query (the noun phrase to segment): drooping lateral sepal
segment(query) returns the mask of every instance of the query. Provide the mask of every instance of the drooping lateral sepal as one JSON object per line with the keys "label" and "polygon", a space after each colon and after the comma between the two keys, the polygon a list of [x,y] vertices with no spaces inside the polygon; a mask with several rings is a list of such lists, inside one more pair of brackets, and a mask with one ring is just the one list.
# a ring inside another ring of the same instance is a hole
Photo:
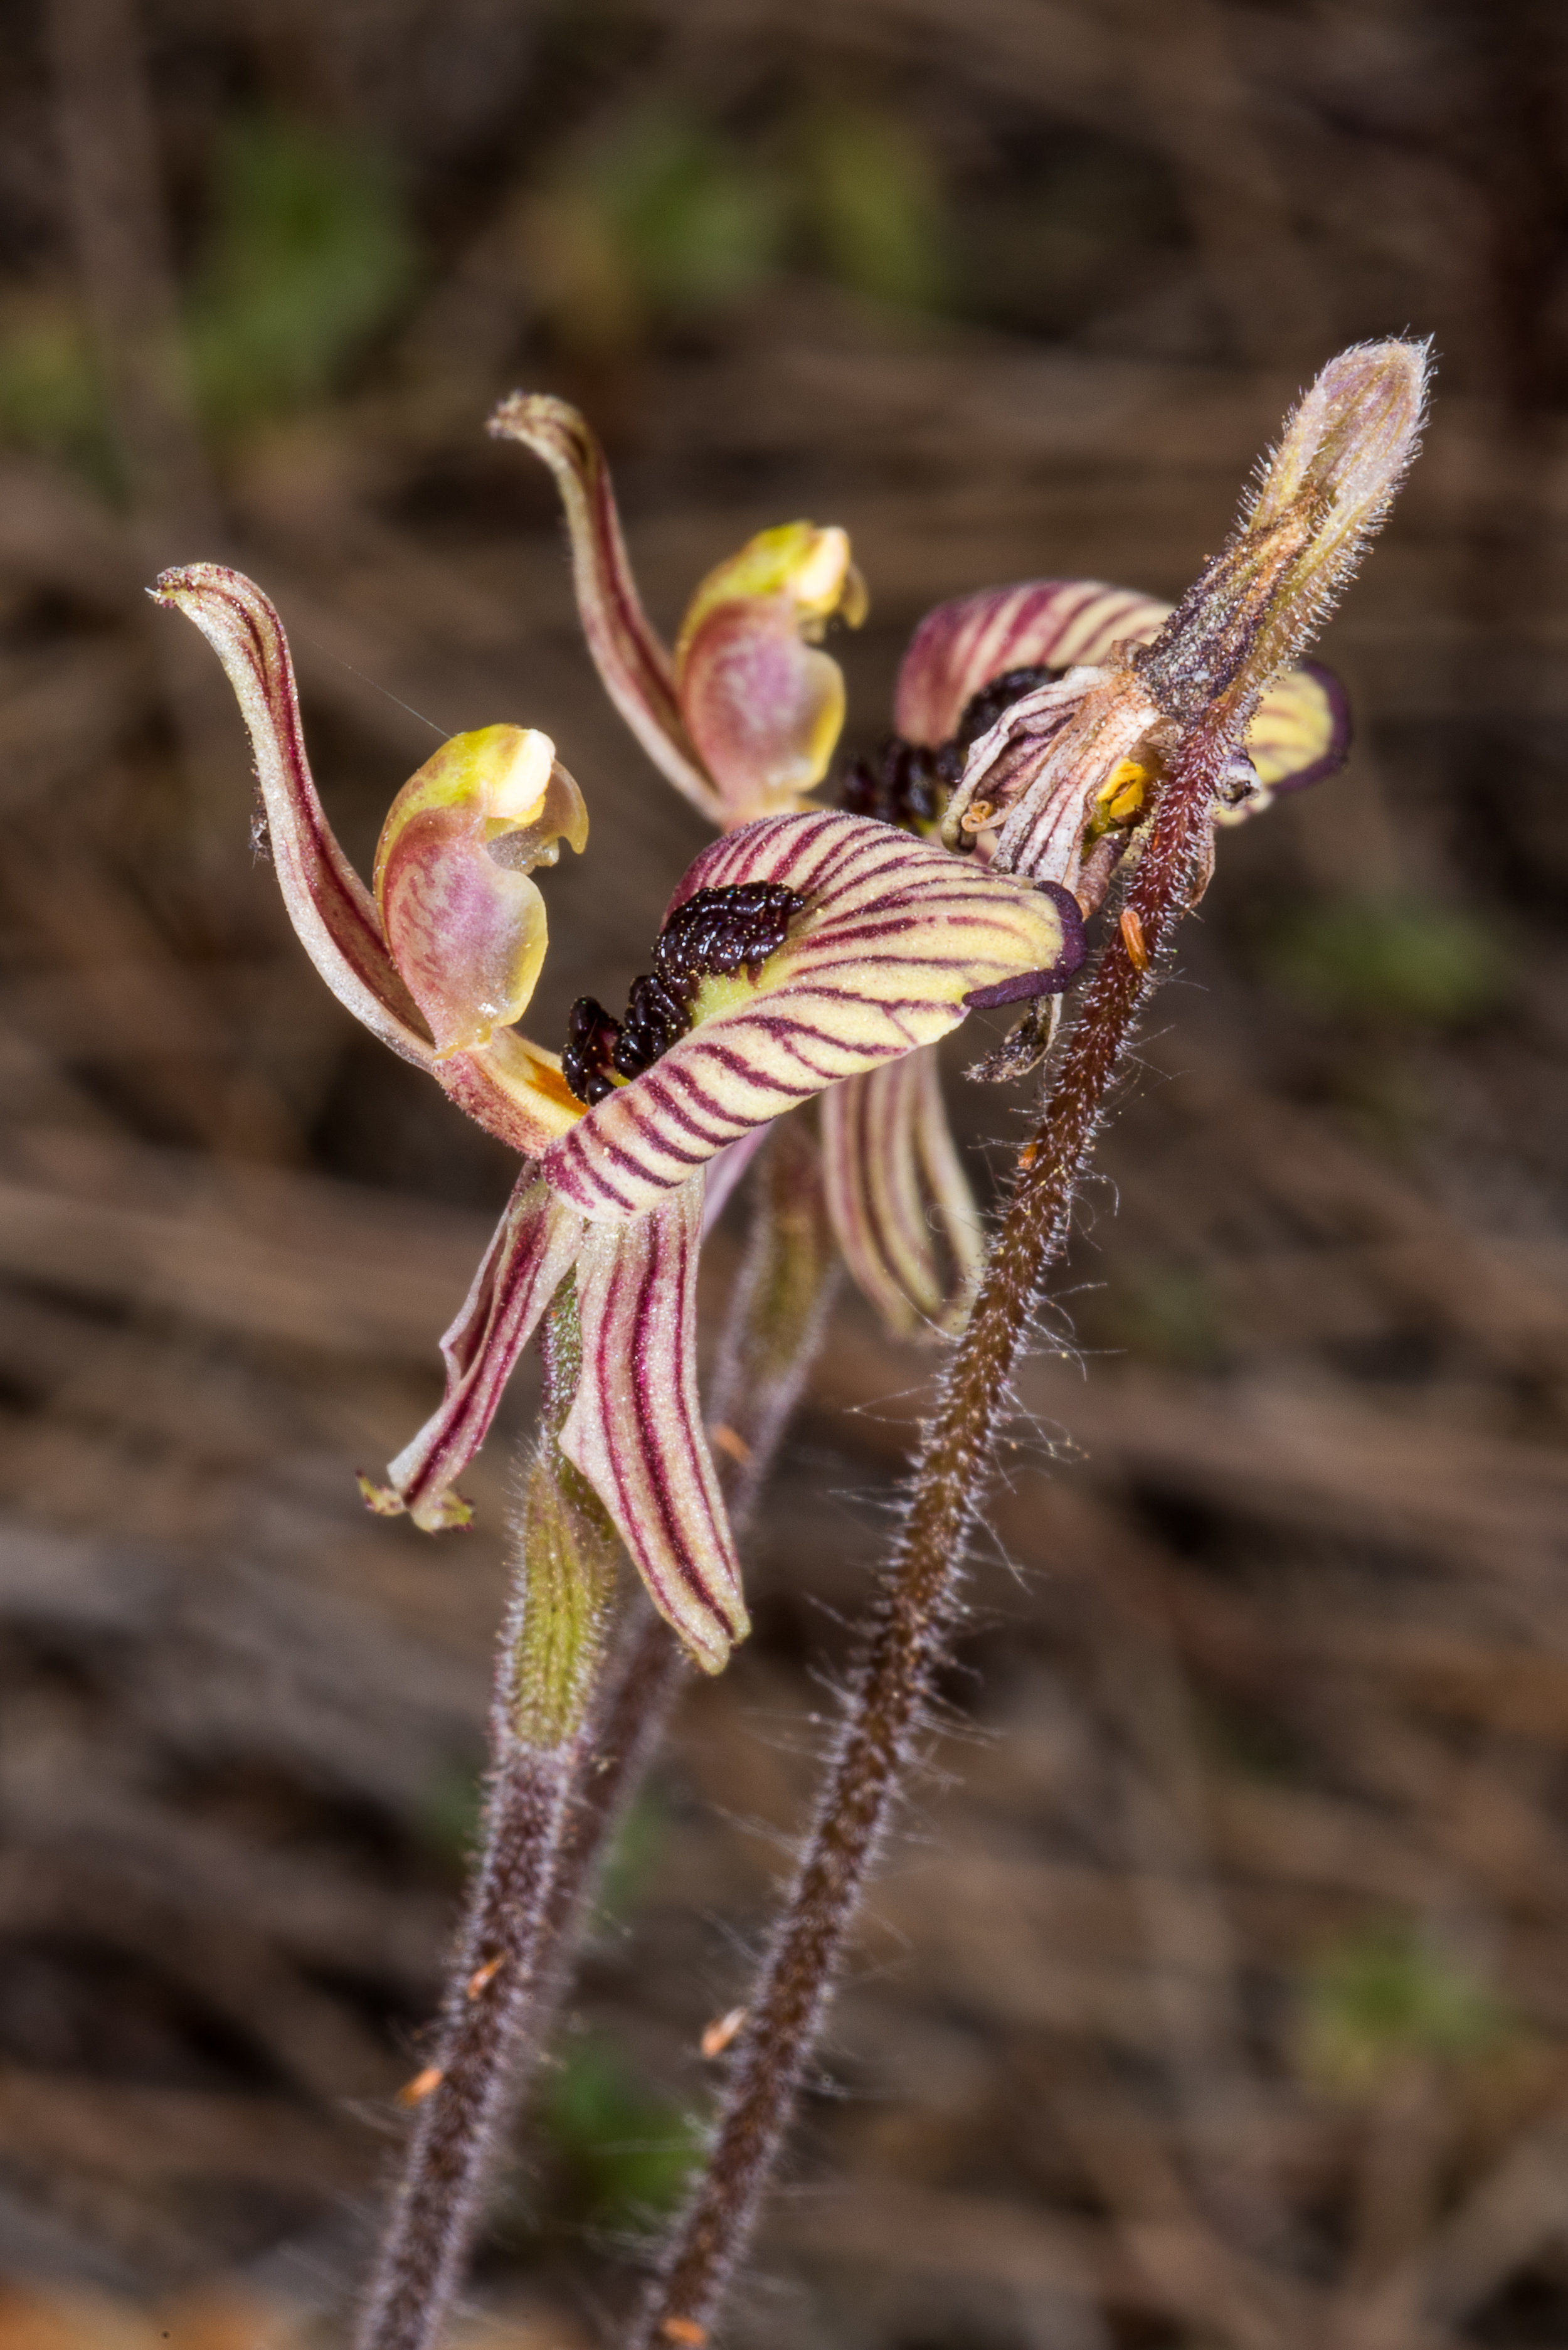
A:
{"label": "drooping lateral sepal", "polygon": [[183,612],[211,642],[234,691],[248,732],[266,817],[274,867],[291,923],[321,976],[345,1006],[392,1050],[428,1071],[434,1056],[418,1009],[389,952],[373,899],[334,837],[317,793],[306,752],[292,660],[281,619],[267,597],[246,577],[222,565],[201,563],[162,572],[151,592],[155,599]]}
{"label": "drooping lateral sepal", "polygon": [[576,1275],[583,1367],[572,1409],[560,1436],[561,1449],[588,1480],[617,1527],[654,1601],[699,1666],[716,1672],[749,1629],[734,1546],[701,1415],[695,1354],[696,1279],[702,1212],[702,1179],[699,1173],[649,1211],[624,1224],[591,1224],[582,1241]]}
{"label": "drooping lateral sepal", "polygon": [[938,1039],[961,1022],[972,993],[1032,974],[1036,993],[1048,993],[1083,956],[1082,930],[1051,897],[864,817],[825,812],[763,819],[714,844],[691,866],[670,912],[701,891],[767,882],[795,892],[803,905],[783,942],[759,968],[703,981],[694,997],[691,1030],[633,1082],[602,1098],[545,1157],[543,1170],[555,1187],[590,1220],[627,1218],[658,1203],[726,1143],[829,1086]]}
{"label": "drooping lateral sepal", "polygon": [[835,1232],[851,1276],[895,1334],[907,1335],[920,1324],[949,1335],[962,1326],[974,1293],[984,1252],[980,1215],[949,1128],[935,1051],[928,1046],[828,1090],[822,1102],[825,1190]]}
{"label": "drooping lateral sepal", "polygon": [[722,799],[707,774],[682,720],[671,658],[647,619],[627,555],[608,468],[598,437],[574,406],[552,396],[518,394],[504,400],[489,422],[492,436],[517,441],[543,461],[556,479],[567,520],[578,612],[593,659],[610,700],[657,766],[712,822],[723,821]]}
{"label": "drooping lateral sepal", "polygon": [[553,1193],[532,1164],[524,1167],[459,1315],[440,1343],[446,1367],[446,1390],[439,1409],[389,1465],[385,1487],[360,1480],[368,1503],[380,1514],[410,1513],[422,1529],[431,1532],[469,1523],[471,1509],[452,1489],[483,1443],[508,1378],[576,1253],[583,1229],[581,1219]]}
{"label": "drooping lateral sepal", "polygon": [[755,1133],[766,1148],[758,1180],[751,1189],[752,1221],[745,1253],[732,1295],[713,1382],[710,1421],[714,1444],[728,1457],[724,1482],[733,1523],[743,1523],[757,1502],[763,1480],[822,1339],[842,1266],[824,1191],[823,1153],[810,1121],[790,1117]]}

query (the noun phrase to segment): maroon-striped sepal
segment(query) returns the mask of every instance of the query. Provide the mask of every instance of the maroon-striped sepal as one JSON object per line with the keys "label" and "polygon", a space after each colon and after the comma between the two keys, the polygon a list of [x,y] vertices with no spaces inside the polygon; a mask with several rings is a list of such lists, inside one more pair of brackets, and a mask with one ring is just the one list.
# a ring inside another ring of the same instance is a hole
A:
{"label": "maroon-striped sepal", "polygon": [[524,1168],[462,1307],[440,1344],[446,1367],[446,1390],[439,1409],[389,1467],[387,1485],[359,1478],[366,1502],[380,1515],[410,1514],[421,1527],[431,1533],[468,1523],[472,1512],[453,1488],[484,1439],[508,1378],[561,1281],[575,1261],[583,1231],[582,1220],[550,1191],[533,1163]]}
{"label": "maroon-striped sepal", "polygon": [[695,1353],[696,1278],[701,1225],[703,1179],[691,1176],[656,1208],[627,1223],[590,1225],[576,1261],[583,1367],[576,1399],[560,1437],[561,1448],[588,1480],[615,1523],[652,1598],[699,1666],[716,1672],[749,1629],[732,1537],[700,1414]]}
{"label": "maroon-striped sepal", "polygon": [[905,1335],[920,1326],[949,1335],[962,1326],[978,1283],[984,1250],[980,1215],[949,1128],[935,1051],[928,1046],[835,1087],[824,1095],[822,1108],[824,1183],[830,1219],[850,1275],[896,1335]]}

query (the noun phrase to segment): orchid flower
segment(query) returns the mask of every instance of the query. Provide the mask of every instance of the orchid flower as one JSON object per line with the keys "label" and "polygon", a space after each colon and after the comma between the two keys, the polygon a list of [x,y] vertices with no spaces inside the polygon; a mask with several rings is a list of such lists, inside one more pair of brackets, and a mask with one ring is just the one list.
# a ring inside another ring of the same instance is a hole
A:
{"label": "orchid flower", "polygon": [[[918,626],[900,667],[895,695],[895,732],[846,773],[842,797],[846,807],[1069,889],[1085,920],[1102,905],[1116,868],[1137,839],[1175,734],[1130,676],[1137,649],[1151,646],[1174,608],[1145,594],[1094,580],[1044,579],[983,590],[938,606]],[[1351,734],[1348,700],[1331,669],[1309,660],[1280,675],[1258,699],[1242,750],[1229,764],[1216,821],[1233,825],[1336,771],[1347,756]],[[966,1178],[950,1137],[934,1068],[905,1065],[856,1079],[825,1113],[825,1120],[897,1126],[902,1139],[917,1132],[929,1187],[942,1200],[945,1228],[955,1235],[974,1229]],[[888,1154],[839,1149],[829,1154],[837,1174],[838,1230],[863,1289],[908,1282],[886,1238],[903,1228],[889,1211]],[[1044,1053],[1054,1027],[1043,1001],[981,1074],[1019,1075]],[[895,1093],[921,1092],[919,1128],[899,1113]]]}
{"label": "orchid flower", "polygon": [[844,530],[801,521],[763,531],[706,576],[689,604],[671,651],[663,645],[646,616],[627,555],[607,463],[597,438],[576,409],[552,396],[514,394],[491,419],[491,434],[522,442],[549,467],[560,490],[570,533],[576,598],[589,648],[609,697],[657,766],[711,822],[726,830],[763,815],[794,809],[826,775],[843,724],[846,691],[838,664],[818,646],[830,619],[858,627],[868,605]]}
{"label": "orchid flower", "polygon": [[540,733],[499,725],[452,738],[395,797],[367,890],[331,835],[306,763],[288,647],[276,612],[254,584],[222,567],[201,565],[164,574],[153,593],[188,616],[215,647],[249,728],[280,885],[297,933],[329,987],[384,1042],[433,1076],[460,1106],[524,1159],[511,1200],[462,1308],[442,1342],[448,1380],[441,1406],[366,1499],[429,1530],[465,1523],[471,1513],[452,1486],[483,1439],[507,1377],[558,1288],[574,1274],[581,1334],[581,1373],[557,1442],[602,1503],[657,1604],[699,1663],[715,1670],[747,1628],[734,1549],[699,1409],[694,1345],[695,1284],[708,1166],[798,1101],[933,1044],[975,1007],[1060,987],[1083,953],[1076,906],[1065,890],[1003,878],[855,815],[822,810],[761,816],[711,844],[683,877],[623,1022],[579,1003],[561,1057],[519,1033],[545,951],[545,906],[532,872],[588,837],[583,797]]}
{"label": "orchid flower", "polygon": [[[731,824],[822,780],[842,722],[845,695],[836,663],[807,642],[832,613],[856,625],[867,608],[844,532],[800,523],[761,534],[698,588],[670,656],[649,624],[628,563],[604,452],[585,419],[552,396],[516,394],[495,413],[491,432],[524,443],[552,469],[568,517],[579,617],[607,691],[662,772],[718,824]],[[899,671],[893,736],[848,773],[845,798],[851,810],[988,857],[996,846],[992,804],[968,789],[962,808],[949,810],[971,749],[1025,697],[1065,681],[1049,707],[1074,709],[1118,652],[1153,640],[1172,608],[1147,596],[1090,581],[1046,580],[989,590],[939,607],[919,625]],[[823,1096],[826,1201],[850,1274],[896,1333],[962,1326],[983,1255],[980,1213],[950,1130],[933,1055],[920,1053],[867,1071]],[[1053,853],[1028,868],[1071,891],[1085,916],[1102,901],[1115,864],[1135,834],[1156,769],[1123,754],[1140,746],[1151,724],[1142,698],[1104,730],[1106,752],[1085,803],[1062,810]],[[1239,816],[1334,771],[1349,745],[1345,698],[1329,671],[1309,663],[1279,681],[1259,704],[1247,744],[1251,764],[1231,779]]]}
{"label": "orchid flower", "polygon": [[[1168,746],[1146,692],[1127,690],[1140,648],[1151,647],[1175,608],[1142,594],[1091,580],[1044,579],[981,591],[939,606],[919,623],[901,665],[895,698],[895,733],[884,741],[875,761],[858,761],[846,780],[845,805],[988,858],[1006,844],[1003,863],[1018,858],[1075,891],[1085,918],[1103,902],[1113,869],[1136,832]],[[1232,823],[1262,812],[1276,796],[1318,782],[1343,764],[1350,744],[1349,704],[1332,671],[1307,661],[1277,679],[1259,699],[1219,820]],[[1027,767],[1033,786],[1045,746],[1070,724],[1075,743],[1060,745],[1051,771],[1074,775],[1072,789],[1055,795],[1030,791],[1032,839],[1024,849],[1015,818]],[[1075,764],[1085,739],[1094,745],[1081,770]]]}
{"label": "orchid flower", "polygon": [[[607,691],[658,767],[717,825],[727,828],[782,805],[793,806],[826,775],[842,726],[846,697],[838,665],[815,644],[829,618],[857,626],[867,606],[844,530],[800,522],[761,533],[700,583],[670,652],[648,622],[627,555],[607,462],[592,427],[569,405],[550,396],[515,394],[492,419],[491,432],[523,443],[550,467],[560,489],[570,534],[576,598],[585,634]],[[978,1278],[982,1251],[980,1216],[947,1127],[934,1062],[923,1052],[888,1066],[884,1082],[856,1077],[823,1095],[825,1203],[850,1273],[891,1328],[902,1335],[923,1326],[950,1333],[961,1325]],[[1065,985],[1079,960],[1075,943],[1053,984]]]}

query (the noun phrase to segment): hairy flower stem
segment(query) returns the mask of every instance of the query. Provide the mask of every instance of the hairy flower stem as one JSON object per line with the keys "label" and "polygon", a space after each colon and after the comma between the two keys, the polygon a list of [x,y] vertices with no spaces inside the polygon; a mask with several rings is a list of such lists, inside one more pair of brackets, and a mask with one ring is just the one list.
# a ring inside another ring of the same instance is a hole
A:
{"label": "hairy flower stem", "polygon": [[1014,1190],[969,1325],[952,1357],[920,1451],[908,1511],[881,1586],[871,1636],[788,1905],[750,2003],[751,2022],[738,2053],[729,2095],[706,2164],[634,2338],[640,2350],[702,2342],[732,2271],[747,2245],[867,1879],[912,1757],[926,1694],[959,1614],[963,1558],[1043,1274],[1065,1243],[1077,1184],[1140,1007],[1154,989],[1176,925],[1208,870],[1214,785],[1230,746],[1231,726],[1189,733],[1163,788],[1150,838],[1126,898],[1130,920],[1103,951],[1036,1132],[1021,1155]]}
{"label": "hairy flower stem", "polygon": [[487,1850],[462,1937],[433,2069],[441,2075],[422,2099],[402,2181],[358,2337],[364,2350],[428,2350],[436,2341],[464,2271],[497,2132],[510,2104],[511,2052],[531,1998],[539,1922],[567,1803],[573,1768],[570,1750],[537,1752],[517,1748],[497,1767],[489,1794]]}
{"label": "hairy flower stem", "polygon": [[[433,2070],[441,2076],[422,2104],[359,2337],[360,2350],[431,2350],[462,2279],[503,2129],[550,2036],[607,1850],[656,1751],[688,1668],[668,1626],[637,1593],[618,1637],[576,1698],[576,1731],[552,1743],[523,1742],[516,1737],[519,1640],[528,1599],[527,1557],[500,1651],[493,1728],[496,1757],[486,1808],[486,1847],[459,1942]],[[748,1255],[732,1301],[716,1400],[732,1440],[722,1470],[733,1524],[742,1527],[766,1477],[821,1336],[836,1272],[815,1145],[796,1121],[772,1139]],[[564,1416],[576,1372],[546,1350],[545,1437]]]}
{"label": "hairy flower stem", "polygon": [[458,1943],[433,2063],[411,2085],[418,2111],[404,2170],[363,2312],[360,2350],[432,2350],[464,2273],[502,2128],[514,2101],[514,2053],[532,2007],[560,1857],[569,1840],[573,1789],[583,1774],[583,1750],[593,1743],[607,1619],[618,1546],[604,1510],[556,1444],[582,1367],[575,1294],[568,1281],[551,1307],[544,1336],[545,1388],[540,1425],[517,1508],[514,1589],[499,1645],[492,1715],[492,1755],[483,1855]]}

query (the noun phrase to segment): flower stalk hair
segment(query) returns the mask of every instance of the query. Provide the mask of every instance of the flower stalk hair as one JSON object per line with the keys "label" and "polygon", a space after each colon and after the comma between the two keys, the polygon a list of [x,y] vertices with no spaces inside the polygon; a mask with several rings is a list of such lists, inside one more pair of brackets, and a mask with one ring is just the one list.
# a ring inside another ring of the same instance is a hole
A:
{"label": "flower stalk hair", "polygon": [[1080,811],[1078,841],[1108,772],[1129,755],[1146,769],[1144,811],[1124,871],[1120,906],[1018,1163],[1008,1204],[969,1323],[944,1372],[812,1829],[748,2011],[724,2106],[699,2181],[667,2248],[636,2339],[639,2350],[708,2341],[725,2287],[744,2251],[834,1983],[851,1923],[911,1761],[932,1676],[961,1615],[963,1561],[1044,1276],[1068,1239],[1075,1195],[1138,1014],[1168,967],[1177,926],[1209,879],[1216,817],[1231,796],[1246,730],[1265,691],[1325,615],[1386,510],[1417,447],[1426,400],[1427,351],[1397,340],[1355,348],[1331,363],[1295,411],[1231,539],[1146,649],[1133,649],[1081,691],[1070,762],[1023,702],[974,744],[954,801],[973,808],[977,767],[989,780],[1019,734],[1033,738],[1008,774],[1010,802],[997,848],[1019,866],[1048,854],[1064,804]]}

